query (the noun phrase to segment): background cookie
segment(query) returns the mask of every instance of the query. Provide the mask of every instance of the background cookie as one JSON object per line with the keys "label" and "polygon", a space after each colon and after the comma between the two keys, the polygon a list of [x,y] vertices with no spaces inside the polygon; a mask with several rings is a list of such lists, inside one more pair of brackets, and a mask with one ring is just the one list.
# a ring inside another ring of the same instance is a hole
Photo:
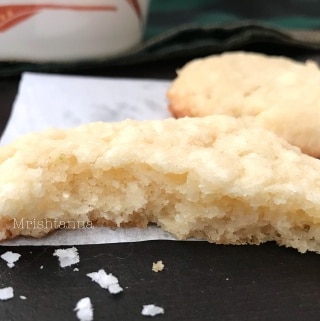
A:
{"label": "background cookie", "polygon": [[217,55],[191,61],[178,71],[178,76],[174,81],[168,91],[169,109],[175,117],[192,116],[204,116],[212,114],[224,114],[236,117],[250,116],[257,125],[271,130],[292,144],[298,146],[304,152],[316,157],[320,157],[320,146],[318,142],[320,138],[320,70],[314,62],[299,63],[284,57],[274,57],[253,53],[236,52]]}

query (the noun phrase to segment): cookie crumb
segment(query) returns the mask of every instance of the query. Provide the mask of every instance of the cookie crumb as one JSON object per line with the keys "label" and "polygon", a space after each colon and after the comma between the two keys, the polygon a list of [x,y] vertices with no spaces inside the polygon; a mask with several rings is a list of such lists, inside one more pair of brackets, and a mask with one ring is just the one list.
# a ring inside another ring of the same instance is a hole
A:
{"label": "cookie crumb", "polygon": [[164,265],[162,261],[160,261],[162,260],[158,261],[155,263],[153,263],[152,270],[153,271],[157,273],[158,272],[159,272],[163,271],[164,267]]}

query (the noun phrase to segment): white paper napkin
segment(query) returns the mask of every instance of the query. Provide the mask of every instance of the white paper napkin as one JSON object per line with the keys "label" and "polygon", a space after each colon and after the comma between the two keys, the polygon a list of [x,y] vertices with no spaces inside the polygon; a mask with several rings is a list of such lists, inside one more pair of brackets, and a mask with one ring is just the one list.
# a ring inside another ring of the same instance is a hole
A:
{"label": "white paper napkin", "polygon": [[[59,128],[67,128],[94,121],[119,121],[129,118],[138,120],[155,119],[164,119],[170,117],[167,107],[166,94],[169,82],[164,81],[104,78],[82,77],[25,73],[22,77],[17,97],[15,101],[10,119],[0,142],[1,145],[8,144],[20,135],[52,127]],[[143,241],[147,240],[168,239],[176,239],[158,227],[152,226],[144,230],[135,228],[113,230],[105,227],[95,227],[91,229],[71,230],[60,230],[42,239],[19,238],[1,243],[1,245],[61,245],[110,243]]]}

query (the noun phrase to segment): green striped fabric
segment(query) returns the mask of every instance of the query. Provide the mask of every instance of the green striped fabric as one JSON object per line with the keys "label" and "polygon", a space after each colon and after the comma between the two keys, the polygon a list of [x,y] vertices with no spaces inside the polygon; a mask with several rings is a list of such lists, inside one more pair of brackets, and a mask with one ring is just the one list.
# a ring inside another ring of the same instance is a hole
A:
{"label": "green striped fabric", "polygon": [[320,0],[269,0],[265,1],[257,0],[151,0],[149,21],[147,26],[146,39],[182,24],[206,24],[217,25],[229,23],[238,23],[242,21],[246,21],[256,24],[261,24],[277,28],[313,30],[320,29]]}

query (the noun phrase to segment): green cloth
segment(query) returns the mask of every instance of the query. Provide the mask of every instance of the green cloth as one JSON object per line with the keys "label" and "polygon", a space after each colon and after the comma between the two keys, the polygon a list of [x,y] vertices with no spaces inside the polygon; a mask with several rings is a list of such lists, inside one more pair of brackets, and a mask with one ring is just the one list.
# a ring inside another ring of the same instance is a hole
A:
{"label": "green cloth", "polygon": [[84,61],[69,63],[40,64],[32,63],[18,63],[0,62],[0,76],[16,75],[23,71],[55,72],[92,71],[102,71],[105,67],[140,63],[181,57],[190,58],[198,57],[230,50],[249,50],[277,54],[290,55],[298,53],[320,52],[320,1],[312,0],[270,0],[266,1],[250,0],[151,0],[150,11],[143,43],[130,51],[114,58],[109,58],[92,61]]}
{"label": "green cloth", "polygon": [[151,0],[149,21],[146,33],[147,38],[157,35],[170,29],[182,24],[221,25],[221,24],[238,23],[245,21],[254,24],[262,24],[274,28],[313,30],[320,29],[320,0],[269,0],[265,1],[253,0]]}

